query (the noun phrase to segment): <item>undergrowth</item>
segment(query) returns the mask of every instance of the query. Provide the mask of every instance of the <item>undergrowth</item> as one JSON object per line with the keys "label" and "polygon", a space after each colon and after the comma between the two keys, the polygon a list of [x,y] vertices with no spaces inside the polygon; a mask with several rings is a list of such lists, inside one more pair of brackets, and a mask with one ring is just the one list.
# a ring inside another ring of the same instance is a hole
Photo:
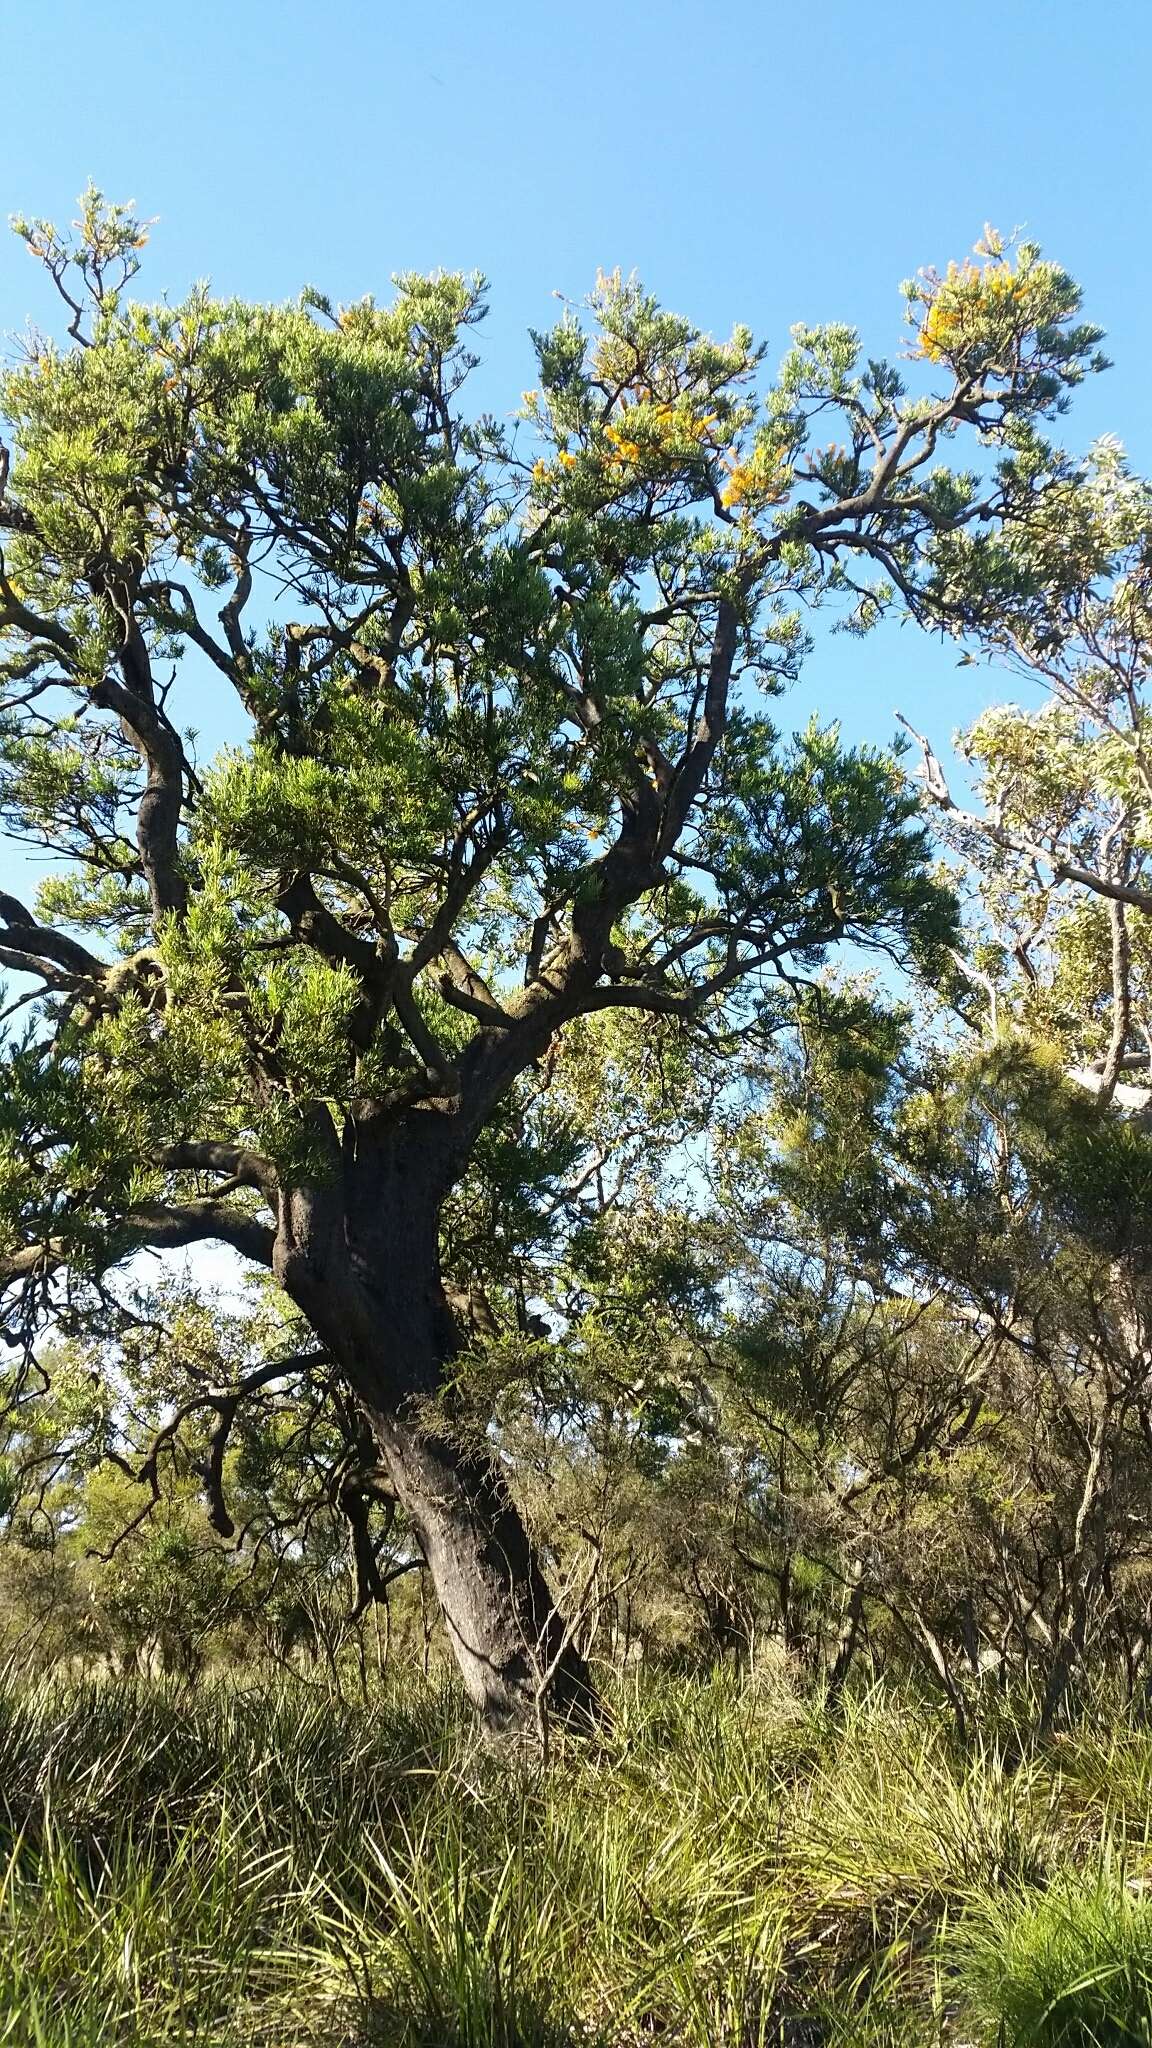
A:
{"label": "undergrowth", "polygon": [[610,1731],[595,1745],[562,1745],[548,1765],[480,1743],[456,1697],[412,1678],[356,1706],[284,1679],[270,1686],[22,1682],[12,1675],[0,1687],[0,2043],[79,2048],[183,2042],[233,2048],[872,2048],[927,2044],[1053,2048],[1152,2042],[1152,1894],[1147,1841],[1152,1733],[1103,1713],[1076,1735],[1033,1749],[1011,1723],[965,1750],[933,1705],[877,1690],[832,1713],[779,1681],[636,1680],[616,1690]]}

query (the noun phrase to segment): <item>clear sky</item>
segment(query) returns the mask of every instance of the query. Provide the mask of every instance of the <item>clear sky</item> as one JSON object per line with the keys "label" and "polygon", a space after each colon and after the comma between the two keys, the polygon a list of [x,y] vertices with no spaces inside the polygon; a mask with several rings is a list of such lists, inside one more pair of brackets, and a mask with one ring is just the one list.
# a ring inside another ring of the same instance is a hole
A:
{"label": "clear sky", "polygon": [[[0,0],[0,208],[66,217],[88,177],[159,219],[139,289],[176,294],[204,274],[223,292],[284,298],[311,281],[343,299],[386,289],[398,268],[478,267],[493,283],[480,394],[495,411],[510,412],[533,374],[525,331],[556,316],[555,291],[579,297],[599,266],[635,268],[668,303],[717,331],[744,319],[780,353],[792,322],[840,318],[860,325],[871,353],[901,348],[899,278],[966,253],[986,221],[1027,230],[1081,279],[1117,367],[1082,393],[1066,430],[1077,446],[1106,428],[1120,434],[1141,464],[1152,465],[1148,370],[1152,324],[1147,123],[1152,61],[1152,0],[1009,0],[981,9],[884,0],[781,4],[781,0],[591,0],[581,8],[504,0],[443,0],[432,10],[385,0],[202,0],[179,9],[136,0]],[[887,738],[897,703],[940,741],[1004,686],[914,631],[889,629],[869,641],[824,640],[781,719],[838,715],[852,737]],[[0,331],[50,313],[35,266],[20,245],[0,235]]]}

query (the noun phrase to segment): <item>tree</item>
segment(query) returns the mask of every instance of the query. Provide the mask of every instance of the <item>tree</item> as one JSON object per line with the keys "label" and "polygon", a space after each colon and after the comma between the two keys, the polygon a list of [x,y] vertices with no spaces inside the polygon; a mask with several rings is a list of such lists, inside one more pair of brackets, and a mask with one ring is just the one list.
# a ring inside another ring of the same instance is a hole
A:
{"label": "tree", "polygon": [[[996,651],[1045,681],[1051,695],[1036,711],[1004,706],[985,713],[965,739],[983,808],[960,810],[932,749],[923,741],[926,784],[969,897],[971,918],[954,976],[903,1018],[859,991],[825,991],[768,1079],[769,1144],[763,1147],[765,1239],[791,1249],[782,1277],[763,1261],[771,1285],[770,1360],[790,1319],[778,1305],[814,1245],[824,1245],[836,1305],[861,1286],[936,1339],[943,1370],[919,1346],[909,1402],[884,1393],[878,1408],[895,1453],[878,1458],[857,1424],[850,1457],[852,1495],[861,1472],[884,1524],[854,1591],[914,1626],[961,1721],[966,1710],[957,1670],[1016,1667],[1037,1681],[1040,1726],[1050,1728],[1093,1663],[1144,1685],[1149,1647],[1147,1453],[1152,1423],[1149,1369],[1152,1148],[1148,1133],[1148,822],[1142,681],[1147,648],[1148,495],[1109,443],[1014,544],[1045,567],[1025,601],[969,620]],[[832,1379],[857,1404],[847,1323],[832,1346]],[[809,1382],[794,1421],[813,1424],[812,1370],[822,1347],[808,1338],[802,1350]],[[906,1543],[909,1504],[915,1506],[915,1546]]]}
{"label": "tree", "polygon": [[65,1661],[92,1656],[158,1660],[191,1676],[211,1660],[286,1656],[297,1644],[315,1657],[322,1648],[338,1681],[338,1651],[346,1644],[364,1670],[363,1618],[375,1601],[384,1602],[391,1623],[391,1591],[422,1564],[397,1516],[363,1419],[321,1353],[304,1365],[265,1285],[257,1282],[255,1302],[206,1307],[184,1281],[166,1278],[159,1288],[134,1290],[132,1309],[89,1340],[40,1346],[31,1369],[19,1351],[0,1375],[0,1528],[4,1533],[0,1594],[6,1654]]}
{"label": "tree", "polygon": [[[471,335],[485,308],[480,280],[404,276],[391,306],[220,302],[200,288],[179,306],[128,301],[146,229],[90,191],[72,241],[45,222],[17,224],[69,310],[66,345],[34,337],[2,388],[11,448],[0,470],[0,628],[4,636],[3,808],[9,831],[71,863],[32,908],[0,899],[0,964],[34,980],[41,999],[6,1059],[3,1279],[18,1288],[23,1327],[53,1300],[54,1275],[89,1283],[137,1249],[217,1240],[270,1271],[358,1402],[429,1565],[467,1688],[491,1725],[592,1709],[592,1691],[488,1443],[449,1424],[461,1288],[441,1257],[444,1206],[568,1025],[618,1008],[683,1029],[721,1062],[739,1030],[781,1028],[793,987],[841,938],[926,957],[951,936],[950,899],[926,871],[926,839],[892,758],[815,728],[784,746],[755,699],[793,677],[804,647],[798,609],[827,603],[860,628],[893,603],[928,623],[953,614],[949,544],[970,531],[1002,584],[998,537],[1030,515],[1065,472],[1037,429],[1099,357],[1072,281],[1027,244],[906,287],[915,358],[942,386],[909,396],[895,367],[862,359],[850,328],[799,329],[775,384],[756,395],[762,354],[744,328],[717,344],[619,276],[599,280],[587,328],[572,310],[535,344],[540,369],[515,433],[464,409]],[[217,688],[229,692],[241,737],[206,765],[177,720]],[[962,472],[939,459],[961,430],[993,456]],[[844,440],[815,447],[812,428],[830,414]]]}

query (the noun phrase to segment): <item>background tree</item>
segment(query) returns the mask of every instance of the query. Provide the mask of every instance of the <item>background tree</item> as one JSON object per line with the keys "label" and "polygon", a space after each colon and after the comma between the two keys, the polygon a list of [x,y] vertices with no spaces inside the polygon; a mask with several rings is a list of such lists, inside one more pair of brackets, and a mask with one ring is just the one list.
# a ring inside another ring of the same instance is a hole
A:
{"label": "background tree", "polygon": [[31,1365],[18,1354],[4,1374],[0,1493],[5,1541],[4,1639],[8,1654],[46,1663],[104,1660],[129,1668],[158,1665],[191,1678],[210,1659],[323,1657],[339,1680],[342,1651],[380,1656],[384,1645],[364,1639],[357,1625],[367,1608],[423,1563],[401,1523],[362,1418],[338,1383],[293,1353],[292,1333],[267,1300],[205,1307],[185,1277],[141,1293],[112,1333],[43,1348]]}
{"label": "background tree", "polygon": [[[617,1008],[679,1023],[722,1057],[734,1031],[786,1018],[790,985],[842,938],[925,956],[949,937],[952,917],[892,760],[815,729],[782,746],[757,699],[793,676],[804,645],[796,608],[846,602],[858,626],[895,601],[920,618],[957,617],[955,545],[972,533],[964,590],[1012,597],[1007,533],[1061,486],[1068,467],[1038,431],[1098,355],[1071,280],[1025,245],[907,288],[916,353],[940,387],[910,395],[893,367],[863,359],[850,328],[799,329],[776,383],[756,396],[761,353],[743,328],[717,344],[618,277],[597,284],[588,327],[572,312],[536,343],[540,373],[515,436],[464,409],[481,285],[459,277],[400,279],[394,304],[335,308],[317,292],[286,308],[191,297],[177,307],[128,301],[145,229],[89,192],[73,242],[42,221],[19,225],[69,310],[67,345],[36,339],[2,385],[11,447],[0,473],[0,628],[4,636],[3,809],[10,831],[71,862],[37,907],[0,900],[0,962],[39,984],[41,1002],[6,1061],[3,1275],[20,1289],[26,1329],[66,1273],[73,1296],[134,1250],[215,1239],[270,1270],[358,1404],[433,1577],[467,1687],[491,1724],[589,1707],[590,1685],[487,1442],[443,1426],[443,1398],[460,1342],[441,1256],[445,1206],[567,1026]],[[210,763],[199,762],[185,722],[223,689],[242,737]],[[993,453],[965,472],[940,462],[959,430]],[[843,440],[814,445],[830,415]]]}

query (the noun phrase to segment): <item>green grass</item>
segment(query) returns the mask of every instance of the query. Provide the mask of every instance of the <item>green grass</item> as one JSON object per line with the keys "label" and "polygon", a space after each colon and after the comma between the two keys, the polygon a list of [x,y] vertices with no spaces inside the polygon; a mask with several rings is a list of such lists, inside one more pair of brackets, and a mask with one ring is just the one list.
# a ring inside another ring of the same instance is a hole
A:
{"label": "green grass", "polygon": [[454,1695],[406,1678],[358,1707],[282,1680],[261,1688],[42,1684],[0,1686],[0,2043],[76,2048],[187,2042],[224,2048],[894,2048],[912,2043],[1012,2048],[1152,2042],[1152,1908],[1145,1896],[1152,1733],[1105,1719],[1020,1761],[1015,1731],[964,1754],[935,1707],[879,1691],[834,1717],[781,1684],[639,1680],[617,1692],[612,1732],[596,1747],[562,1747],[548,1769],[480,1744]]}
{"label": "green grass", "polygon": [[959,1939],[973,2005],[1006,2048],[1078,2048],[1084,2043],[1102,2044],[1102,2048],[1146,2048],[1152,2040],[1152,1904],[1122,1871],[1106,1862],[1080,1876],[1064,1875],[1049,1891],[984,1901],[972,1911]]}

